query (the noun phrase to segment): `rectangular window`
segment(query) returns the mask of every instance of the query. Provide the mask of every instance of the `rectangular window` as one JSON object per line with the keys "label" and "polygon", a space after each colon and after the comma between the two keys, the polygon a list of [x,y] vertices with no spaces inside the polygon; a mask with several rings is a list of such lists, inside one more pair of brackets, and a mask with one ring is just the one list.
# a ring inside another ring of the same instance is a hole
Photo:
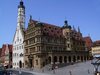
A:
{"label": "rectangular window", "polygon": [[39,46],[37,46],[37,51],[40,51],[41,49],[41,47]]}
{"label": "rectangular window", "polygon": [[35,51],[35,47],[33,47],[33,51]]}
{"label": "rectangular window", "polygon": [[22,48],[23,50],[23,46],[22,44]]}
{"label": "rectangular window", "polygon": [[69,48],[70,47],[69,43],[67,47]]}
{"label": "rectangular window", "polygon": [[36,60],[36,65],[38,65],[38,60]]}
{"label": "rectangular window", "polygon": [[40,42],[41,40],[41,38],[39,37],[37,37],[37,42]]}
{"label": "rectangular window", "polygon": [[28,49],[26,49],[26,53],[28,53]]}
{"label": "rectangular window", "polygon": [[30,53],[33,53],[33,49],[31,47],[30,49]]}

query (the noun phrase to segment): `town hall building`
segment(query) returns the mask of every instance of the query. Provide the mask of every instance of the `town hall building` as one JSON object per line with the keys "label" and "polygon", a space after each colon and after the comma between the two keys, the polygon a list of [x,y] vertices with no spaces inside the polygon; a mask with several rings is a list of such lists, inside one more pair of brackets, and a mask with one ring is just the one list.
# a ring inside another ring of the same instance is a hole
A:
{"label": "town hall building", "polygon": [[65,21],[63,27],[61,27],[54,25],[46,23],[40,22],[41,21],[36,21],[32,19],[32,16],[30,16],[30,18],[28,26],[25,32],[25,40],[24,38],[25,46],[25,67],[28,68],[26,67],[33,68],[39,68],[39,69],[44,67],[45,65],[50,64],[54,67],[54,65],[58,65],[59,66],[61,64],[65,64],[65,65],[69,63],[73,63],[81,61],[85,61],[89,59],[89,52],[90,51],[86,50],[85,43],[84,38],[83,40],[82,33],[80,31],[79,26],[77,31],[73,26],[73,28],[69,25],[67,21]]}

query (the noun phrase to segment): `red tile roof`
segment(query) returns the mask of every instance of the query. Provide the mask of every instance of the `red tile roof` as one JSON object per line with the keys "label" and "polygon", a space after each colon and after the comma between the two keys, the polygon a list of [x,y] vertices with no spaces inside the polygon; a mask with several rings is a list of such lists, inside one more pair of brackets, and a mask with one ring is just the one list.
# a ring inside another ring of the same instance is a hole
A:
{"label": "red tile roof", "polygon": [[61,37],[63,36],[61,27],[60,27],[53,25],[45,23],[44,22],[43,33],[44,33],[50,36]]}
{"label": "red tile roof", "polygon": [[84,37],[84,40],[87,42],[91,42],[92,44],[92,41],[90,37],[91,36],[86,36],[88,37]]}
{"label": "red tile roof", "polygon": [[[58,26],[54,25],[53,25],[46,23],[41,22],[43,25],[43,29],[42,30],[45,35],[53,36],[58,37],[62,37],[63,36],[62,32],[62,28]],[[29,24],[35,26],[38,22],[39,24],[39,21],[33,20],[32,19],[29,23]]]}
{"label": "red tile roof", "polygon": [[93,42],[93,46],[100,46],[100,40],[95,41]]}
{"label": "red tile roof", "polygon": [[[36,26],[38,22],[39,23],[42,23],[43,26],[42,31],[44,35],[52,36],[57,37],[64,37],[63,34],[62,29],[63,28],[55,25],[54,25],[46,23],[41,22],[34,20],[31,19],[29,23],[29,25],[31,25]],[[72,32],[77,34],[75,36],[74,39],[79,40],[83,40],[83,38],[81,34],[82,33],[80,33],[76,31],[76,33],[73,29]]]}
{"label": "red tile roof", "polygon": [[88,37],[84,37],[84,40],[86,44],[86,46],[88,49],[92,49],[91,48],[93,44],[92,40],[91,40],[90,36],[86,36]]}
{"label": "red tile roof", "polygon": [[90,47],[91,45],[92,47],[92,41],[90,36],[86,36],[88,37],[84,37],[84,41],[86,42],[86,45]]}

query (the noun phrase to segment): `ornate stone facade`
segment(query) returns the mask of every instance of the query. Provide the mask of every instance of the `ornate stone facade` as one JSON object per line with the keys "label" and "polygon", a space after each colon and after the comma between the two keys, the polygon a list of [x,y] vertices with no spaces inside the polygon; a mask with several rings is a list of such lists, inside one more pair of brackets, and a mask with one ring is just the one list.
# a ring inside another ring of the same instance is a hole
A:
{"label": "ornate stone facade", "polygon": [[64,64],[71,63],[80,61],[84,61],[88,60],[89,54],[89,52],[85,50],[85,41],[83,40],[82,33],[81,33],[79,28],[78,27],[78,32],[73,26],[73,30],[72,27],[69,25],[68,24],[66,20],[65,23],[63,27],[61,27],[45,23],[40,22],[38,21],[32,20],[32,17],[30,17],[29,23],[27,28],[25,32],[25,38],[24,42],[25,46],[25,67],[34,68],[41,68],[48,64],[54,64],[52,65],[57,64],[55,65]]}

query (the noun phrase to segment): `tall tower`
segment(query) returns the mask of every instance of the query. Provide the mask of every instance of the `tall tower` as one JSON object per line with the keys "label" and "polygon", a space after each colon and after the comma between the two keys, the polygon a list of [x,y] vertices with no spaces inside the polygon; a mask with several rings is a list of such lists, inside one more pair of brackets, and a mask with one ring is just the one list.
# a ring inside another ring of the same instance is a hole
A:
{"label": "tall tower", "polygon": [[17,29],[25,29],[25,7],[22,0],[21,0],[19,5],[18,6],[18,11],[17,24]]}
{"label": "tall tower", "polygon": [[17,22],[17,26],[13,40],[13,68],[23,68],[24,66],[24,42],[23,44],[24,39],[24,35],[25,23],[25,7],[23,1],[21,0],[19,5],[18,6],[18,13]]}

